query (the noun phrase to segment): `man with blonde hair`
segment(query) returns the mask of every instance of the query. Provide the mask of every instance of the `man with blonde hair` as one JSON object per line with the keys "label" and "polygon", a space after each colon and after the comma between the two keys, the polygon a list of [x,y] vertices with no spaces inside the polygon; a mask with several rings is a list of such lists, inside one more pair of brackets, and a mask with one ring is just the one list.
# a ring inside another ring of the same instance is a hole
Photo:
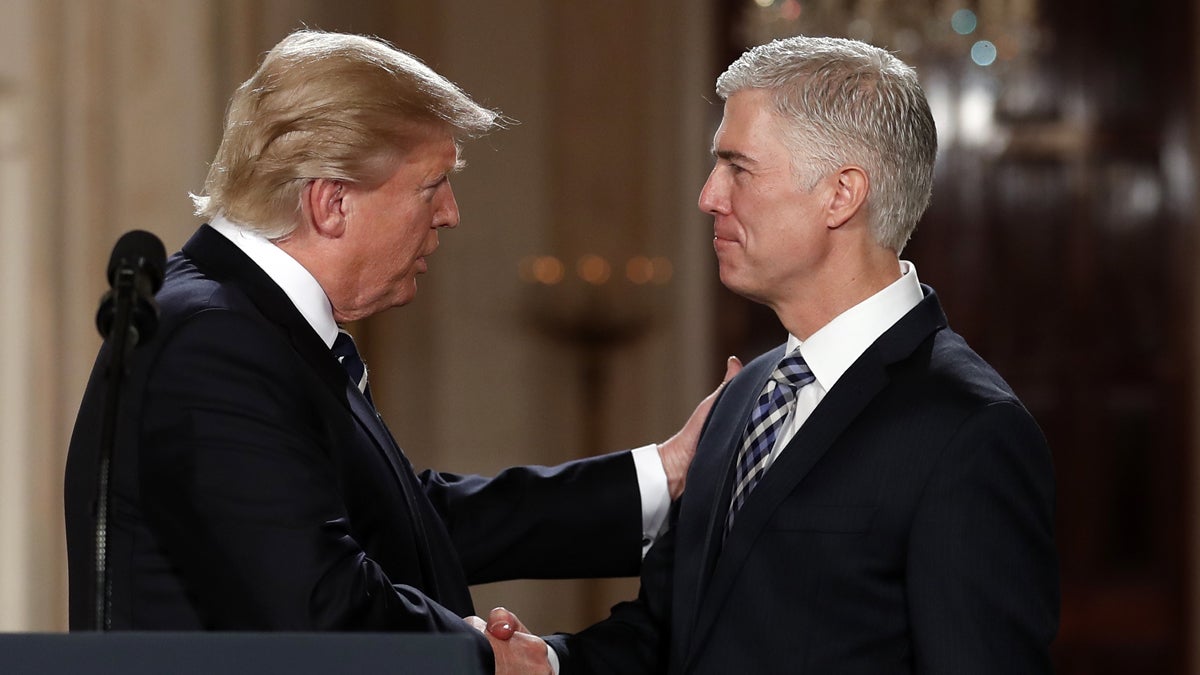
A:
{"label": "man with blonde hair", "polygon": [[[375,38],[300,30],[277,44],[231,100],[221,144],[195,209],[207,221],[168,263],[157,332],[130,356],[113,458],[112,504],[107,550],[111,628],[143,630],[352,630],[445,632],[471,634],[485,663],[493,660],[488,641],[461,618],[474,613],[467,584],[512,579],[634,575],[640,564],[644,536],[655,534],[682,482],[706,407],[702,405],[681,432],[663,444],[552,467],[514,467],[491,479],[427,471],[417,476],[372,405],[365,366],[341,325],[411,301],[438,241],[438,230],[460,222],[449,176],[459,167],[459,144],[496,127],[498,117],[417,60]],[[65,489],[72,628],[94,628],[92,581],[95,480],[108,355],[101,350],[70,443]]]}
{"label": "man with blonde hair", "polygon": [[[610,618],[576,635],[548,637],[566,675],[581,673],[1001,674],[1048,673],[1058,613],[1058,580],[1053,531],[1053,475],[1050,452],[1035,421],[1002,378],[951,329],[932,289],[919,283],[914,265],[898,257],[930,200],[936,145],[935,123],[915,72],[885,50],[845,39],[795,37],[756,47],[737,59],[716,82],[725,115],[712,143],[715,165],[699,197],[699,207],[714,217],[714,243],[721,281],[735,292],[771,307],[789,334],[786,343],[756,359],[725,387],[706,422],[683,495],[671,512],[669,529],[646,556],[639,599],[616,606]],[[495,611],[490,631],[500,659],[503,639],[523,625]]]}

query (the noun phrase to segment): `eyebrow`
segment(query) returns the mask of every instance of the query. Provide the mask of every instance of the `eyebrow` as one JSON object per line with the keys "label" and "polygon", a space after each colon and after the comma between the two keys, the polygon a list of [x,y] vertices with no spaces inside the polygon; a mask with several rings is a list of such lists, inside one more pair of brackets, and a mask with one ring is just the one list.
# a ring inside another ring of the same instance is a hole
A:
{"label": "eyebrow", "polygon": [[738,161],[743,163],[758,164],[755,159],[743,153],[733,150],[720,150],[714,147],[711,152],[714,157],[728,161]]}

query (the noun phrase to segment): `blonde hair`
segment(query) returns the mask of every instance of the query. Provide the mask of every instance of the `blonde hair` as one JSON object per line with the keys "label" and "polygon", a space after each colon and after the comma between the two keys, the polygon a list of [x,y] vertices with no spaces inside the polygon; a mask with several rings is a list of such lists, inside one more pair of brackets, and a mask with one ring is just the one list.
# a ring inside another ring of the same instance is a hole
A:
{"label": "blonde hair", "polygon": [[301,192],[307,182],[319,177],[368,186],[382,184],[407,150],[432,133],[447,132],[457,142],[481,135],[501,123],[497,112],[480,106],[455,85],[412,56],[376,38],[301,29],[289,35],[267,53],[257,71],[234,94],[228,108],[222,141],[206,177],[203,195],[192,195],[196,215],[209,220],[220,214],[271,239],[284,238],[297,227]]}

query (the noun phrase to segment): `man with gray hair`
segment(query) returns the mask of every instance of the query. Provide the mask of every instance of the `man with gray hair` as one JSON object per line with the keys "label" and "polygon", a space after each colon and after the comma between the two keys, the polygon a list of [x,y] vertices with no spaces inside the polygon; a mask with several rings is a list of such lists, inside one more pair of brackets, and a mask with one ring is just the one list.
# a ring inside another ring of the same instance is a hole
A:
{"label": "man with gray hair", "polygon": [[[1051,672],[1049,649],[1058,625],[1058,577],[1052,526],[1054,485],[1050,451],[1038,426],[1003,379],[950,328],[933,290],[919,283],[915,265],[898,257],[930,200],[936,145],[935,124],[914,70],[881,49],[846,39],[795,37],[756,47],[734,62],[716,83],[726,107],[713,143],[714,167],[699,197],[699,207],[714,216],[714,244],[722,282],[737,293],[771,307],[788,333],[787,342],[754,360],[721,392],[702,433],[684,494],[672,508],[669,531],[647,554],[638,599],[616,606],[608,619],[575,635],[548,637],[565,673],[713,673],[1027,674]],[[488,623],[494,645],[524,626],[500,611]]]}
{"label": "man with gray hair", "polygon": [[[65,495],[72,628],[155,630],[349,630],[443,632],[469,634],[485,664],[494,659],[488,641],[462,619],[474,612],[467,584],[514,579],[636,575],[645,537],[656,532],[671,499],[679,494],[706,406],[699,408],[682,432],[663,444],[552,467],[519,467],[491,479],[427,471],[417,476],[373,406],[364,365],[343,325],[410,302],[441,230],[460,222],[450,177],[459,165],[459,144],[496,126],[497,116],[411,56],[376,39],[300,30],[275,46],[230,102],[223,139],[195,207],[207,221],[167,264],[158,329],[130,356],[116,432],[106,553],[109,584],[97,594],[93,582],[96,480],[109,356],[102,348],[80,409],[68,454]],[[99,626],[92,602],[99,594],[110,607],[108,626]]]}

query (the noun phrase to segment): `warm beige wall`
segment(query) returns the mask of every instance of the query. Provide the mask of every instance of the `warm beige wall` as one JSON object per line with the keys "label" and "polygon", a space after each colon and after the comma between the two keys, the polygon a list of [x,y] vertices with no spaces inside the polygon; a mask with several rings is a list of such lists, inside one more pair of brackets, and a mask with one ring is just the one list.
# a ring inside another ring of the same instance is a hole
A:
{"label": "warm beige wall", "polygon": [[[0,294],[0,308],[7,330],[0,330],[0,354],[8,355],[0,372],[0,480],[0,499],[6,506],[0,510],[0,537],[17,544],[0,549],[0,597],[13,599],[0,604],[0,629],[20,627],[19,621],[36,613],[30,596],[19,591],[30,581],[45,585],[45,578],[33,580],[35,572],[29,549],[40,544],[34,532],[36,512],[47,507],[29,485],[30,474],[38,474],[47,462],[39,462],[31,446],[45,443],[50,436],[44,420],[33,413],[39,403],[44,404],[47,397],[24,388],[47,361],[41,354],[30,360],[16,355],[32,354],[35,343],[49,334],[48,328],[35,314],[36,295],[12,292],[29,286],[32,270],[40,261],[30,260],[28,252],[41,248],[36,230],[18,224],[30,221],[32,207],[27,197],[32,181],[31,146],[23,136],[30,116],[22,101],[29,87],[28,71],[32,68],[31,41],[20,33],[31,24],[31,6],[23,4],[12,6],[7,21],[0,23],[0,41],[20,47],[21,55],[11,60],[0,58],[0,225],[5,245],[0,248],[0,284],[11,292]],[[41,544],[41,548],[51,555],[60,554],[61,547]]]}
{"label": "warm beige wall", "polygon": [[[612,450],[666,438],[685,418],[713,376],[710,354],[708,290],[713,279],[710,224],[694,207],[708,164],[709,109],[701,98],[708,90],[708,23],[702,7],[684,1],[587,3],[522,0],[494,5],[458,3],[442,15],[446,34],[452,36],[437,65],[472,93],[520,120],[521,124],[467,149],[468,169],[455,183],[464,216],[460,230],[446,235],[425,287],[433,332],[424,352],[395,351],[398,376],[423,362],[432,370],[435,420],[432,457],[413,447],[414,460],[456,470],[488,470],[516,462],[556,463],[595,450]],[[639,252],[666,255],[676,263],[675,283],[662,290],[623,288],[612,300],[622,308],[641,304],[654,315],[638,339],[602,352],[601,395],[599,438],[586,438],[585,349],[551,337],[531,317],[530,305],[547,299],[545,291],[519,282],[515,273],[522,256],[550,252],[570,259],[588,251],[616,258]],[[636,585],[516,582],[474,589],[480,611],[502,602],[542,631],[578,628],[636,590]],[[408,307],[385,316],[384,322],[408,322]],[[401,400],[420,399],[419,384]]]}
{"label": "warm beige wall", "polygon": [[150,229],[174,246],[191,226],[185,192],[202,177],[219,116],[206,99],[211,88],[210,45],[204,31],[208,11],[203,4],[179,1],[158,3],[108,0],[6,0],[0,38],[3,51],[3,164],[0,266],[5,292],[0,295],[5,361],[0,392],[0,542],[0,630],[53,629],[65,627],[65,562],[61,509],[61,476],[67,441],[82,388],[100,341],[92,323],[111,244],[121,232],[135,228]]}
{"label": "warm beige wall", "polygon": [[[521,122],[467,148],[468,170],[454,180],[464,219],[459,230],[445,233],[415,302],[357,326],[373,373],[373,387],[384,416],[417,466],[486,473],[512,463],[556,463],[595,448],[613,449],[667,437],[712,383],[709,295],[713,274],[709,226],[693,205],[708,164],[706,148],[711,129],[708,14],[689,1],[568,3],[545,0],[445,3],[377,1],[330,3],[313,0],[5,0],[5,21],[0,24],[0,247],[0,316],[12,330],[0,331],[0,352],[8,356],[0,383],[0,578],[0,630],[53,630],[65,627],[65,570],[61,518],[61,471],[74,413],[99,341],[91,322],[111,245],[120,233],[136,227],[156,232],[173,251],[195,227],[186,192],[199,189],[218,136],[224,103],[264,50],[298,24],[380,34],[418,55],[483,101]],[[623,307],[642,302],[654,317],[634,341],[605,353],[599,438],[588,440],[582,351],[541,331],[525,309],[534,291],[516,278],[517,262],[528,253],[577,254],[593,250],[609,255],[642,252],[669,256],[675,264],[674,283],[652,294],[622,291],[613,297]],[[628,583],[516,582],[475,589],[480,611],[504,602],[542,631],[576,628],[634,588]]]}

